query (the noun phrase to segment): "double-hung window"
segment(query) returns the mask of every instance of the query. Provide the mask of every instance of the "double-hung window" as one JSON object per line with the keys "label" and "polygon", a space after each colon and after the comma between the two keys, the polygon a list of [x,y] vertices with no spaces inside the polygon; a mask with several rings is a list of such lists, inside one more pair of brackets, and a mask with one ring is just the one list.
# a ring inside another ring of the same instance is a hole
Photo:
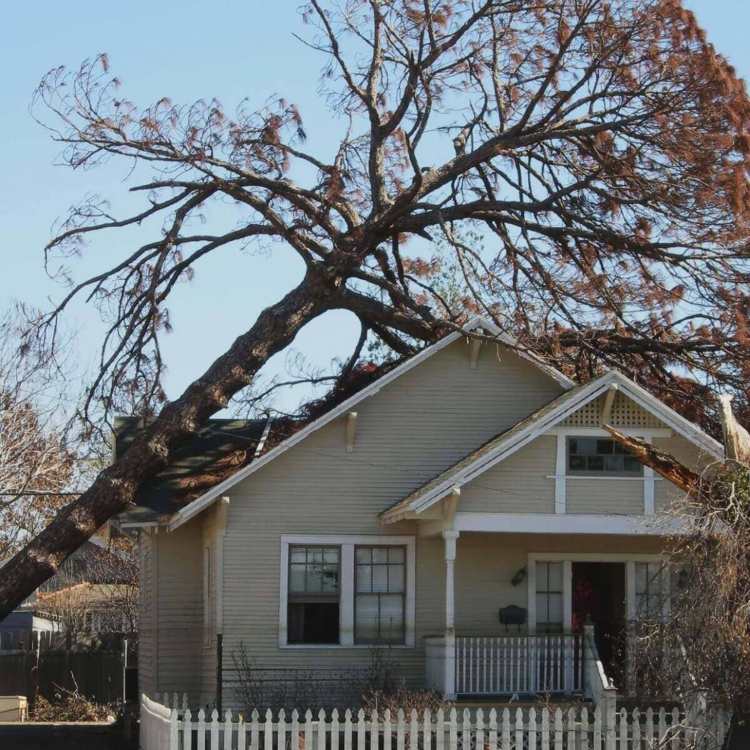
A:
{"label": "double-hung window", "polygon": [[284,646],[321,646],[414,645],[415,572],[415,546],[413,537],[338,536],[325,535],[321,536],[282,536],[280,624],[279,645]]}
{"label": "double-hung window", "polygon": [[358,546],[355,551],[355,642],[365,644],[403,644],[405,632],[406,557],[404,546],[381,547],[377,546]]}
{"label": "double-hung window", "polygon": [[289,553],[288,639],[291,644],[339,644],[340,596],[340,548],[331,546],[292,546]]}

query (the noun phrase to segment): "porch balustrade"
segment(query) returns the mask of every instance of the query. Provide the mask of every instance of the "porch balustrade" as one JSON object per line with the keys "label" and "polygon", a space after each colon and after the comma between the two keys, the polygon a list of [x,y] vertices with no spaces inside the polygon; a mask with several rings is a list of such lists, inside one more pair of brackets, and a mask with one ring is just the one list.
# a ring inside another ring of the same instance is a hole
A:
{"label": "porch balustrade", "polygon": [[582,690],[582,676],[583,656],[581,635],[527,635],[523,636],[456,637],[456,694],[461,695],[495,695],[508,694],[570,693]]}
{"label": "porch balustrade", "polygon": [[450,696],[464,696],[530,694],[561,694],[582,692],[584,687],[584,637],[575,633],[555,635],[487,636],[457,636],[453,638],[428,638],[426,643],[427,675],[428,686]]}

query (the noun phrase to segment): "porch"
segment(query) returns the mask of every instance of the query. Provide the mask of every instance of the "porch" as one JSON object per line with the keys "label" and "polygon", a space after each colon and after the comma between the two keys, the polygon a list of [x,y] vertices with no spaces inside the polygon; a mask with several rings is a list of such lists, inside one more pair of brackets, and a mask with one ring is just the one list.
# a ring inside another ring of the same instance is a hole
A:
{"label": "porch", "polygon": [[[654,540],[586,538],[479,533],[463,534],[458,554],[459,531],[442,531],[441,536],[445,576],[445,632],[425,637],[425,684],[449,698],[477,699],[498,697],[579,696],[599,702],[609,696],[614,700],[617,686],[622,694],[633,695],[629,649],[625,647],[641,606],[662,607],[666,617],[669,581],[656,552],[635,551],[657,547]],[[483,597],[476,589],[489,578],[494,579]],[[612,550],[622,546],[623,552],[595,551],[595,547]],[[560,551],[536,551],[557,546]]]}

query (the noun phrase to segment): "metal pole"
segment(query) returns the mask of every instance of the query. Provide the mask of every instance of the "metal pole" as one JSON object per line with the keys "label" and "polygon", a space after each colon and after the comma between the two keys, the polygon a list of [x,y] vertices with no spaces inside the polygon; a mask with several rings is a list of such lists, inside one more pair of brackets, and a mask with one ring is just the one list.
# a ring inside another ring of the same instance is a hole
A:
{"label": "metal pole", "polygon": [[216,652],[217,656],[216,673],[216,707],[220,717],[222,713],[222,702],[223,670],[223,634],[219,633],[217,636],[217,641]]}
{"label": "metal pole", "polygon": [[128,638],[123,638],[123,661],[122,684],[122,700],[123,706],[127,701],[127,687],[126,682],[127,682],[128,656]]}

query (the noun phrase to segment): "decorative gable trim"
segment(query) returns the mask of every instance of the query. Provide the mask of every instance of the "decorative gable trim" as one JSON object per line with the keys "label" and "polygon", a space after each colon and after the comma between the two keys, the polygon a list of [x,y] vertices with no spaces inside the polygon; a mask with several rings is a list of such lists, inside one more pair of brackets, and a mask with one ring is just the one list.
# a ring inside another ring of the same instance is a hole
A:
{"label": "decorative gable trim", "polygon": [[354,410],[355,405],[376,394],[384,387],[465,336],[467,332],[482,330],[486,332],[500,343],[512,348],[517,355],[532,364],[568,390],[574,387],[575,383],[561,372],[543,362],[543,360],[532,353],[522,351],[511,337],[503,334],[495,324],[485,318],[477,317],[466,323],[461,331],[455,331],[429,346],[346,400],[286,439],[263,456],[255,460],[187,505],[172,516],[168,526],[169,531],[173,531],[200,513],[229,491],[234,486],[324,426]]}

